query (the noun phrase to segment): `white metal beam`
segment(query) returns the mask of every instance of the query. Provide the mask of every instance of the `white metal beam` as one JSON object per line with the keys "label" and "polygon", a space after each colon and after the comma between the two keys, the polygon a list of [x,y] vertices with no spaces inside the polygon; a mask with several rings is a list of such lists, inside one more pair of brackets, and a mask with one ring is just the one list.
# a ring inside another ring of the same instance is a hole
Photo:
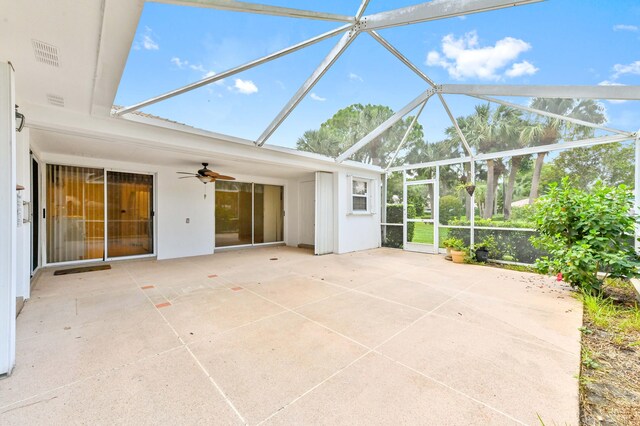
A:
{"label": "white metal beam", "polygon": [[387,173],[417,169],[439,166],[467,163],[472,161],[473,159],[467,156],[468,157],[463,157],[425,162],[392,167],[387,170]]}
{"label": "white metal beam", "polygon": [[388,173],[393,172],[427,167],[447,165],[501,158],[534,154],[544,152],[551,152],[561,150],[576,148],[580,148],[598,145],[635,140],[637,136],[635,133],[630,135],[613,135],[568,142],[545,145],[498,152],[494,153],[481,154],[474,157],[465,157],[412,164],[388,168]]}
{"label": "white metal beam", "polygon": [[362,2],[355,16],[355,21],[359,21],[363,15],[370,1],[371,0],[362,0]]}
{"label": "white metal beam", "polygon": [[633,132],[624,131],[603,126],[578,119],[557,114],[521,105],[486,96],[472,95],[472,97],[514,108],[544,116],[559,119],[579,125],[589,127],[606,131],[623,135],[628,135]]}
{"label": "white metal beam", "polygon": [[256,145],[262,146],[273,133],[288,116],[299,103],[340,56],[359,34],[355,31],[349,31],[341,37],[341,38],[310,76],[303,84],[289,101],[256,141]]}
{"label": "white metal beam", "polygon": [[189,6],[203,7],[229,11],[242,12],[297,18],[321,20],[339,22],[355,22],[354,18],[350,16],[337,14],[313,11],[290,8],[260,4],[243,2],[234,0],[150,0],[158,3],[173,4]]}
{"label": "white metal beam", "polygon": [[483,85],[461,84],[444,84],[439,87],[441,92],[447,94],[462,94],[474,96],[484,95],[495,96],[533,97],[548,98],[598,99],[625,100],[640,100],[640,86],[547,86],[525,85]]}
{"label": "white metal beam", "polygon": [[375,31],[368,31],[369,36],[370,35],[396,57],[421,78],[425,81],[432,87],[436,86],[435,82],[432,80],[423,72],[410,61],[392,45]]}
{"label": "white metal beam", "polygon": [[630,135],[613,135],[568,142],[523,148],[515,150],[511,150],[494,153],[489,153],[476,155],[474,159],[478,161],[494,159],[506,157],[519,156],[548,152],[573,148],[578,148],[626,141],[634,139],[637,135],[634,134]]}
{"label": "white metal beam", "polygon": [[396,149],[385,170],[388,170],[391,165],[395,160],[401,149],[405,143],[409,136],[428,101],[427,98],[421,105],[417,113],[414,117],[407,129]]}
{"label": "white metal beam", "polygon": [[350,29],[353,25],[345,25],[294,45],[239,66],[200,80],[163,94],[146,100],[130,106],[125,107],[115,111],[114,115],[119,116],[139,109],[187,92],[223,79],[270,61],[294,52],[311,45],[332,37]]}
{"label": "white metal beam", "polygon": [[378,29],[411,24],[442,19],[488,11],[540,2],[541,0],[434,0],[432,1],[379,13],[365,16],[362,18],[366,23],[367,29]]}
{"label": "white metal beam", "polygon": [[465,136],[461,130],[457,121],[451,112],[443,96],[438,92],[438,96],[452,123],[457,133],[461,140],[466,151],[469,156],[473,157],[473,153],[467,141]]}
{"label": "white metal beam", "polygon": [[413,110],[421,103],[427,100],[435,93],[433,89],[428,89],[404,107],[382,123],[371,132],[336,158],[336,162],[340,163],[349,158],[359,150],[374,140],[389,128],[404,117],[407,114]]}

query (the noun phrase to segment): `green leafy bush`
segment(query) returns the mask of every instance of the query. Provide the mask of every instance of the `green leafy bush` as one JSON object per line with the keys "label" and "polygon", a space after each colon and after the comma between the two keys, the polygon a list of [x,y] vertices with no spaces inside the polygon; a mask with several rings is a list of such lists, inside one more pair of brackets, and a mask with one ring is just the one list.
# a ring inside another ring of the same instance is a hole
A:
{"label": "green leafy bush", "polygon": [[[383,239],[383,247],[402,248],[403,246],[403,228],[400,226],[386,226],[386,238]],[[387,204],[386,208],[387,210],[387,223],[394,223],[403,224],[403,204]],[[415,225],[412,221],[407,224],[407,237],[410,242],[413,237]],[[415,217],[415,207],[410,204],[407,207],[409,217]]]}
{"label": "green leafy bush", "polygon": [[633,207],[633,197],[627,186],[608,187],[598,182],[590,192],[576,189],[566,177],[559,185],[555,183],[550,185],[548,193],[537,201],[534,219],[539,235],[531,239],[534,245],[547,251],[549,255],[539,259],[536,265],[541,272],[562,273],[563,279],[574,287],[579,287],[590,293],[599,293],[604,277],[628,277],[637,275],[636,271],[640,264],[640,260],[634,251],[634,228],[637,218],[630,213]]}
{"label": "green leafy bush", "polygon": [[462,200],[458,197],[451,195],[446,195],[439,198],[439,213],[440,223],[446,225],[451,220],[465,215],[465,207]]}
{"label": "green leafy bush", "polygon": [[513,221],[519,222],[530,223],[530,227],[535,227],[533,226],[535,211],[535,205],[524,205],[526,206],[514,207],[512,209],[510,219]]}
{"label": "green leafy bush", "polygon": [[[510,221],[497,222],[491,219],[484,219],[476,218],[475,222],[475,226],[480,227],[485,227],[489,229],[475,229],[475,241],[476,245],[488,238],[493,238],[495,242],[495,248],[490,252],[489,259],[513,261],[530,264],[535,263],[536,259],[548,254],[548,253],[533,246],[530,240],[531,236],[536,234],[532,231],[524,230],[520,231],[514,230],[508,230],[490,229],[495,227],[520,228],[526,228],[531,229],[535,227],[532,222],[518,221],[508,220]],[[450,228],[448,235],[451,237],[463,239],[467,245],[470,243],[470,230],[461,228]],[[470,221],[465,218],[451,220],[449,224],[455,226],[470,226]]]}

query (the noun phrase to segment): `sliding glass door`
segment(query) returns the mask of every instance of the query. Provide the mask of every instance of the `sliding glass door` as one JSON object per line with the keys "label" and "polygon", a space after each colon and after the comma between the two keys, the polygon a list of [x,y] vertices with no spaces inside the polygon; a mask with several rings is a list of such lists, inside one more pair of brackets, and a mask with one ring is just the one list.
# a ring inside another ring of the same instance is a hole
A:
{"label": "sliding glass door", "polygon": [[111,258],[118,257],[149,254],[153,253],[153,175],[148,175],[107,171],[107,257]]}
{"label": "sliding glass door", "polygon": [[215,241],[216,247],[222,247],[282,242],[284,238],[283,230],[284,218],[283,197],[285,189],[281,186],[223,181],[216,181],[215,210],[215,224],[216,228]]}
{"label": "sliding glass door", "polygon": [[100,169],[68,166],[47,165],[47,180],[46,189],[47,193],[46,214],[47,238],[47,263],[53,263],[97,259],[102,259],[104,255],[104,170]]}
{"label": "sliding glass door", "polygon": [[153,175],[107,171],[105,184],[105,169],[55,165],[47,165],[46,204],[46,219],[47,263],[58,263],[152,254],[154,250],[153,243]]}

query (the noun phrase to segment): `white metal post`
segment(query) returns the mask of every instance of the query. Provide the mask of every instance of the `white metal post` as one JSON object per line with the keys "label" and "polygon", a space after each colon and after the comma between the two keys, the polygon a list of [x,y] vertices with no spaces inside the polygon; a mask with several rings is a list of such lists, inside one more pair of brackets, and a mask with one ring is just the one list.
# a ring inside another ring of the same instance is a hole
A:
{"label": "white metal post", "polygon": [[[635,142],[635,176],[634,195],[635,213],[637,216],[640,212],[640,129],[636,135]],[[634,241],[636,253],[640,253],[640,243],[637,238],[640,238],[640,224],[636,224]]]}
{"label": "white metal post", "polygon": [[[475,190],[471,197],[471,202],[470,223],[470,247],[473,248],[475,241]],[[470,164],[471,184],[474,185],[476,184],[475,179],[475,161],[471,161]]]}
{"label": "white metal post", "polygon": [[435,175],[434,192],[433,190],[434,196],[432,202],[433,203],[432,207],[434,222],[434,254],[439,254],[439,182],[440,178],[439,171],[439,166],[436,166],[435,171]]}
{"label": "white metal post", "polygon": [[13,66],[9,63],[0,63],[0,236],[0,301],[0,375],[10,374],[15,364],[16,317],[17,249],[17,211],[16,176],[16,149],[14,85]]}
{"label": "white metal post", "polygon": [[403,249],[406,250],[407,240],[407,198],[406,175],[406,170],[402,170],[403,180],[402,178],[403,186]]}

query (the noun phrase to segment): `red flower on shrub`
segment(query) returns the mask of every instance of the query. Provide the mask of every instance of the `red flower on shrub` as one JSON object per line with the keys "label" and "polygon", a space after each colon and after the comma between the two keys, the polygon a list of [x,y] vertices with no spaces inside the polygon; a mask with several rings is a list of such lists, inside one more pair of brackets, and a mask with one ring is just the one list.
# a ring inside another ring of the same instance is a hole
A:
{"label": "red flower on shrub", "polygon": [[558,280],[556,281],[561,281],[563,280],[563,276],[561,272],[559,274],[558,272],[556,279]]}

